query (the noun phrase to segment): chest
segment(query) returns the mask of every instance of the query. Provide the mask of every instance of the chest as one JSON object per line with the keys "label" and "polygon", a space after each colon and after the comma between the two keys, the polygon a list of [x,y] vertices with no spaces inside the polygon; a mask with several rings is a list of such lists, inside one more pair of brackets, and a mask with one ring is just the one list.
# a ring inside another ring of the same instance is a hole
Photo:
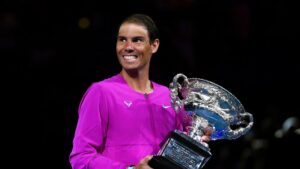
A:
{"label": "chest", "polygon": [[109,113],[108,114],[108,135],[113,135],[117,133],[118,137],[122,137],[124,132],[124,137],[136,137],[137,133],[142,133],[145,135],[151,135],[155,134],[157,138],[158,137],[164,137],[168,134],[175,129],[175,120],[176,116],[175,112],[171,106],[170,100],[168,96],[147,96],[133,97],[125,94],[123,95],[111,95],[108,101],[110,106],[108,108]]}

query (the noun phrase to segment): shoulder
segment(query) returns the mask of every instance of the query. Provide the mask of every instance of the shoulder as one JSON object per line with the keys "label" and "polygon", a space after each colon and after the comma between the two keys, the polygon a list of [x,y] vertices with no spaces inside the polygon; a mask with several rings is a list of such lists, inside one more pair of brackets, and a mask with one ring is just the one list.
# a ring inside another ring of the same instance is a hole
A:
{"label": "shoulder", "polygon": [[91,83],[86,92],[89,93],[95,93],[104,92],[110,90],[112,90],[117,82],[118,80],[118,78],[116,74],[115,76],[109,77],[105,79]]}
{"label": "shoulder", "polygon": [[154,82],[152,82],[155,90],[156,92],[164,94],[169,94],[170,92],[169,88],[167,86]]}

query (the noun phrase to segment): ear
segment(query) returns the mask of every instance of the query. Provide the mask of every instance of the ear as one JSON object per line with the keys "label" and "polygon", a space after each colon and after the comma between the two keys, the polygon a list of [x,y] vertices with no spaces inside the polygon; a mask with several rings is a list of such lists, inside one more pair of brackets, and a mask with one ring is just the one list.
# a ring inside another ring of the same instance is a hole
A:
{"label": "ear", "polygon": [[152,53],[156,53],[159,47],[160,42],[159,39],[155,39],[151,45],[151,47]]}

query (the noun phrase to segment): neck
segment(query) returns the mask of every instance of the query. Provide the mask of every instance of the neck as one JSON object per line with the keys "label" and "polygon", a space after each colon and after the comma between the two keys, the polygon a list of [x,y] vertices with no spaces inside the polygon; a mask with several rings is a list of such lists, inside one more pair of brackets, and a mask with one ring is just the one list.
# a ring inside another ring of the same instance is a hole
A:
{"label": "neck", "polygon": [[150,79],[149,81],[149,76],[148,74],[138,73],[129,73],[126,71],[122,70],[121,73],[120,73],[130,87],[134,89],[136,91],[145,94],[151,93],[153,89],[152,86]]}

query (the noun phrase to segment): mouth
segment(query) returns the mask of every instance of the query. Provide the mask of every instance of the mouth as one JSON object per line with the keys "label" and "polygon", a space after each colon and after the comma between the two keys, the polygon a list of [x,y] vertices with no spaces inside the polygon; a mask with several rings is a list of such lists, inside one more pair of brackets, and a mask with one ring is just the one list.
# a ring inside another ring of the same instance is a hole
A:
{"label": "mouth", "polygon": [[130,62],[136,61],[138,57],[136,56],[138,55],[123,55],[124,60]]}

